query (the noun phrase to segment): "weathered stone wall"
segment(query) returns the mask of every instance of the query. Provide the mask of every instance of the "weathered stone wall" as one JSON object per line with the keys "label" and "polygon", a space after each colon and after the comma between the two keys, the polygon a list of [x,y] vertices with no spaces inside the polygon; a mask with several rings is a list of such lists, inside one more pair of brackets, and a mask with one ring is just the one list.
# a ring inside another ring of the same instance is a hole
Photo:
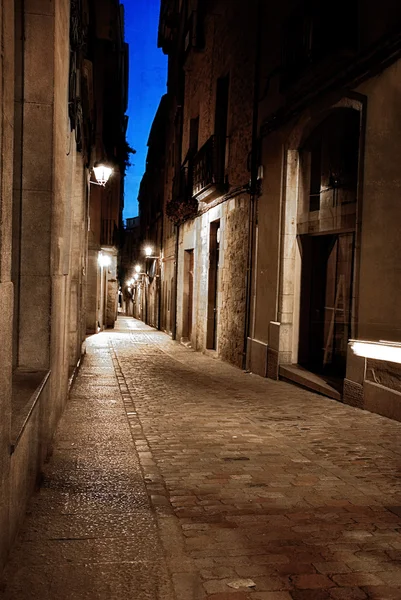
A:
{"label": "weathered stone wall", "polygon": [[255,49],[255,14],[256,2],[244,3],[237,2],[229,3],[220,0],[206,16],[204,24],[205,46],[201,51],[190,50],[185,63],[185,97],[183,115],[183,139],[181,161],[185,159],[189,146],[190,120],[199,117],[199,149],[215,131],[216,88],[218,78],[229,75],[229,92],[225,176],[228,192],[233,192],[233,197],[227,198],[223,195],[210,204],[199,203],[200,216],[180,227],[177,312],[177,340],[182,336],[184,319],[184,251],[194,249],[193,323],[191,345],[202,352],[207,346],[210,225],[215,221],[220,220],[219,274],[217,312],[217,353],[224,359],[238,366],[242,366],[245,317],[246,268],[248,247],[248,218],[249,196],[244,190],[249,181],[248,159],[251,148],[251,137]]}
{"label": "weathered stone wall", "polygon": [[184,251],[194,249],[194,257],[193,323],[191,345],[196,349],[202,351],[206,349],[208,309],[209,263],[210,223],[220,220],[220,253],[219,257],[217,351],[222,358],[240,367],[242,366],[245,317],[246,274],[248,250],[248,230],[249,198],[248,194],[242,194],[211,209],[193,221],[185,223],[180,229],[178,270],[177,327],[177,340],[183,336],[184,308]]}
{"label": "weathered stone wall", "polygon": [[246,302],[246,274],[248,254],[248,242],[249,195],[245,194],[228,201],[225,218],[224,239],[224,258],[221,281],[221,305],[219,313],[220,334],[219,340],[220,357],[242,368],[243,354],[243,340],[245,324]]}
{"label": "weathered stone wall", "polygon": [[377,384],[387,387],[392,390],[401,392],[401,365],[392,362],[379,360],[368,359],[366,366],[366,379]]}
{"label": "weathered stone wall", "polygon": [[108,279],[107,284],[107,295],[106,300],[107,304],[106,309],[106,324],[105,322],[107,328],[114,328],[117,312],[118,284],[117,279],[113,278],[114,279]]}
{"label": "weathered stone wall", "polygon": [[164,228],[163,261],[161,267],[161,329],[172,334],[173,326],[173,318],[174,320],[173,309],[174,279],[175,257],[175,229],[170,220],[166,216],[164,224]]}

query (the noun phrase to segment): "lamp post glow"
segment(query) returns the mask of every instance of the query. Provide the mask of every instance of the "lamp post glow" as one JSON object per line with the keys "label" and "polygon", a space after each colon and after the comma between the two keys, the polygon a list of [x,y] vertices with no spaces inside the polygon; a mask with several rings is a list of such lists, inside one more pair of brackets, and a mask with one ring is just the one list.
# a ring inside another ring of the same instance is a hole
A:
{"label": "lamp post glow", "polygon": [[151,257],[153,251],[151,246],[146,246],[144,250],[146,258],[147,257]]}
{"label": "lamp post glow", "polygon": [[111,266],[111,257],[107,255],[100,252],[98,256],[98,263],[100,267],[107,267]]}
{"label": "lamp post glow", "polygon": [[361,357],[387,361],[401,364],[401,344],[396,342],[387,341],[381,340],[380,342],[376,342],[360,340],[350,340],[350,344],[354,354]]}
{"label": "lamp post glow", "polygon": [[141,268],[140,265],[136,265],[135,267],[135,271],[137,274],[141,272]]}
{"label": "lamp post glow", "polygon": [[109,179],[113,171],[113,169],[103,164],[97,164],[97,165],[93,167],[93,171],[98,184],[102,186],[106,186],[105,185]]}

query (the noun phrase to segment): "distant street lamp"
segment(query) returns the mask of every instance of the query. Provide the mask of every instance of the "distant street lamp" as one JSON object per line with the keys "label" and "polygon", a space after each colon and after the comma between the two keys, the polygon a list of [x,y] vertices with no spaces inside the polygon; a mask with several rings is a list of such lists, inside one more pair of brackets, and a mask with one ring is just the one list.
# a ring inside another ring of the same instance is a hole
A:
{"label": "distant street lamp", "polygon": [[162,255],[153,255],[153,250],[152,246],[145,246],[144,251],[146,259],[150,259],[155,261],[152,266],[151,273],[148,269],[148,266],[146,266],[147,277],[146,281],[145,296],[145,323],[148,323],[148,314],[149,292],[150,276],[152,279],[155,275],[156,281],[156,288],[157,310],[157,328],[160,329],[161,299],[161,277]]}
{"label": "distant street lamp", "polygon": [[141,267],[140,265],[136,265],[135,267],[135,271],[137,274],[141,272]]}
{"label": "distant street lamp", "polygon": [[162,257],[153,255],[153,248],[150,246],[146,246],[144,249],[144,251],[146,258],[155,259],[161,260],[159,259]]}

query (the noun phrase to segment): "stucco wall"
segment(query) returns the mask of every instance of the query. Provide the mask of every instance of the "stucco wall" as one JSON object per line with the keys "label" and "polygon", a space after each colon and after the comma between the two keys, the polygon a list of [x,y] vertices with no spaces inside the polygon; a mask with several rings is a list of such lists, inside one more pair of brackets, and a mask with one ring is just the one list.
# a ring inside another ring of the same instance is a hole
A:
{"label": "stucco wall", "polygon": [[278,266],[280,247],[280,239],[283,184],[283,138],[278,133],[263,139],[262,160],[264,172],[264,177],[261,183],[261,194],[258,200],[258,206],[257,233],[255,243],[255,261],[253,267],[254,279],[256,283],[253,288],[251,327],[251,334],[253,338],[265,343],[269,343],[269,322],[277,319],[278,297],[278,279],[279,273]]}
{"label": "stucco wall", "polygon": [[401,154],[401,115],[400,110],[401,88],[401,61],[398,61],[379,75],[371,79],[357,90],[367,95],[367,114],[364,171],[361,254],[359,293],[359,315],[358,338],[378,340],[382,339],[399,341],[401,337],[401,306],[400,302],[401,290],[401,247],[400,224],[401,172],[398,158]]}
{"label": "stucco wall", "polygon": [[[401,118],[399,113],[401,61],[398,61],[353,90],[360,94],[347,102],[360,102],[363,116],[366,108],[366,123],[362,130],[361,176],[358,191],[358,205],[360,209],[357,232],[361,231],[361,244],[356,249],[353,295],[356,299],[355,328],[352,335],[361,339],[400,341],[401,331],[401,311],[399,303],[401,288],[401,269],[399,258],[401,247],[399,228],[401,175],[396,157],[401,154]],[[258,205],[258,238],[255,262],[254,310],[252,322],[252,338],[281,352],[280,362],[297,362],[297,327],[299,292],[298,286],[300,257],[296,246],[297,192],[298,180],[297,151],[291,136],[299,135],[303,124],[319,115],[319,106],[309,106],[292,126],[299,130],[297,134],[291,134],[291,122],[263,140],[262,157],[265,177],[262,183],[262,193]],[[401,418],[392,406],[399,383],[399,371],[390,363],[380,362],[380,385],[389,389],[379,393],[378,381],[364,383],[364,375],[354,376],[352,365],[358,363],[348,352],[345,401],[356,402],[351,396],[356,395],[358,405],[394,418]],[[268,347],[264,346],[262,359],[258,356],[250,367],[261,374],[266,370]],[[270,339],[269,322],[274,320],[280,322],[279,341]],[[321,106],[330,106],[330,98],[321,100]]]}

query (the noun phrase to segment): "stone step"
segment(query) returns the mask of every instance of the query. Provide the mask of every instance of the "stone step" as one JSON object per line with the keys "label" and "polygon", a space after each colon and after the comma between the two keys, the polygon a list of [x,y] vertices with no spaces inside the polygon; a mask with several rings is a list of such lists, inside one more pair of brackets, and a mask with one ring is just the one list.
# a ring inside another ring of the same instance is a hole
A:
{"label": "stone step", "polygon": [[320,376],[309,371],[298,365],[281,365],[279,368],[279,377],[284,380],[295,383],[301,386],[341,402],[342,397],[339,391],[333,387],[324,379]]}

